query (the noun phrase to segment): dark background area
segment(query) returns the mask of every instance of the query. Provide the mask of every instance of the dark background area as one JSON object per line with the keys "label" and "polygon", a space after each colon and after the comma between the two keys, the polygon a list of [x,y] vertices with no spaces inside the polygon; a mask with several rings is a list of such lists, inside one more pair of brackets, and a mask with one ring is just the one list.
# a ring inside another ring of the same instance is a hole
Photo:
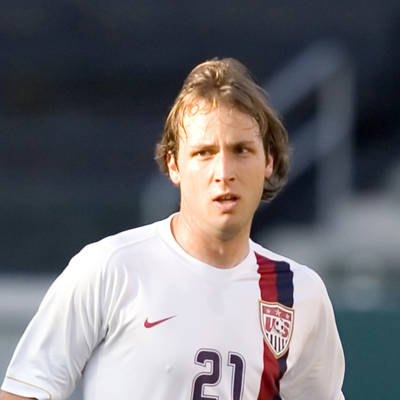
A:
{"label": "dark background area", "polygon": [[[160,134],[164,119],[185,76],[194,65],[208,58],[229,56],[236,57],[247,65],[261,83],[267,82],[270,77],[309,45],[319,40],[334,40],[343,47],[352,61],[356,77],[353,188],[359,192],[378,188],[386,172],[396,160],[399,146],[400,107],[398,102],[400,57],[397,43],[400,36],[400,3],[396,1],[290,1],[272,2],[258,1],[204,2],[115,1],[3,1],[0,5],[0,171],[0,227],[1,247],[0,272],[59,272],[71,256],[86,243],[142,223],[138,201],[144,184],[158,170],[153,158],[154,145]],[[254,229],[286,220],[313,221],[311,169],[294,184],[289,186],[271,206],[262,210]],[[295,208],[291,200],[298,198]]]}

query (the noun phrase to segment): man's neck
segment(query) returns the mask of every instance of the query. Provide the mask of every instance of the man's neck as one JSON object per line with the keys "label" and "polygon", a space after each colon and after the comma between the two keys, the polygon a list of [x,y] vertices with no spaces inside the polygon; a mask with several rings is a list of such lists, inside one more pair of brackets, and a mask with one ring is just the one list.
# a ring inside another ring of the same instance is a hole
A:
{"label": "man's neck", "polygon": [[230,268],[235,266],[245,259],[249,251],[249,232],[239,232],[235,235],[229,238],[223,238],[216,235],[211,235],[203,233],[200,229],[191,225],[183,218],[181,214],[176,214],[171,221],[171,229],[174,237],[177,242],[188,254],[201,261],[218,268]]}

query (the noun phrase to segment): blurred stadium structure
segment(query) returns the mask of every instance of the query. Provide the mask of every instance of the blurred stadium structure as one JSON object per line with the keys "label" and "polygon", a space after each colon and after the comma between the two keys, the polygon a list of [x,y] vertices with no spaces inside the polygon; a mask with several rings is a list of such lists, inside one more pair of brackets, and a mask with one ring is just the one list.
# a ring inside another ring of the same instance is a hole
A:
{"label": "blurred stadium structure", "polygon": [[[259,207],[252,237],[274,250],[312,266],[324,277],[334,303],[348,362],[345,391],[349,399],[391,399],[399,396],[399,388],[395,386],[398,349],[393,350],[400,330],[400,160],[400,105],[398,101],[400,60],[397,41],[400,34],[400,3],[396,0],[338,1],[327,7],[311,0],[307,6],[284,1],[273,5],[234,2],[228,7],[209,1],[198,4],[177,3],[175,7],[153,0],[134,4],[118,0],[109,6],[80,1],[13,2],[6,0],[0,4],[0,44],[3,56],[0,66],[0,374],[4,371],[18,338],[51,281],[82,246],[112,233],[166,216],[178,206],[178,193],[158,171],[152,159],[154,144],[161,131],[164,116],[188,70],[198,62],[217,55],[237,57],[252,69],[270,94],[271,103],[281,112],[292,139],[293,163],[288,187],[271,205]],[[387,365],[379,375],[378,364]]]}
{"label": "blurred stadium structure", "polygon": [[[287,223],[274,229],[266,229],[259,234],[259,240],[272,246],[285,254],[290,254],[310,265],[316,265],[330,284],[336,283],[332,291],[338,304],[347,308],[364,309],[394,306],[400,299],[398,285],[387,285],[390,281],[394,282],[399,278],[397,263],[400,238],[397,232],[400,222],[400,205],[395,203],[395,195],[388,192],[358,196],[353,191],[351,183],[354,112],[354,73],[351,60],[339,46],[331,42],[321,42],[313,45],[286,67],[267,85],[267,89],[281,114],[285,116],[313,91],[317,90],[315,114],[292,132],[293,159],[290,181],[294,181],[315,163],[315,202],[316,216],[314,224],[303,226]],[[389,183],[389,187],[395,188],[400,176],[393,176]],[[387,275],[395,279],[386,282]],[[372,233],[367,227],[374,227]],[[375,268],[379,261],[380,268]]]}

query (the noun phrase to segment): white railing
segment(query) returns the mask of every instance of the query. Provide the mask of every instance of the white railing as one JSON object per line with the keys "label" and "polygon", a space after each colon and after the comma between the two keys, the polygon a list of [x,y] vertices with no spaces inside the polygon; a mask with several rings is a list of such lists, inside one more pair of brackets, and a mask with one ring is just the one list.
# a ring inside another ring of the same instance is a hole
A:
{"label": "white railing", "polygon": [[352,163],[352,129],[354,117],[354,81],[352,63],[343,48],[335,42],[323,41],[312,45],[269,80],[264,86],[270,96],[272,105],[283,117],[303,100],[312,93],[316,93],[317,97],[316,113],[303,125],[290,134],[292,146],[294,150],[289,181],[293,181],[315,162],[317,169],[316,193],[317,215],[319,224],[325,222],[335,208],[348,198],[351,187]]}

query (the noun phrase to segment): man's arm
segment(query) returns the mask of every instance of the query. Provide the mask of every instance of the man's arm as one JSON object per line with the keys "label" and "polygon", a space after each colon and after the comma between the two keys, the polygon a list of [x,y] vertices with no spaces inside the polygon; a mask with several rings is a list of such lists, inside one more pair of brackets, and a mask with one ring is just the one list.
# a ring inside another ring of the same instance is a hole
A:
{"label": "man's arm", "polygon": [[345,364],[343,351],[335,320],[333,308],[324,284],[317,274],[309,270],[308,274],[310,278],[307,295],[303,296],[302,303],[297,305],[297,328],[304,333],[291,340],[294,345],[294,340],[298,340],[299,347],[293,346],[293,350],[288,357],[288,365],[291,363],[281,381],[281,393],[286,400],[307,400],[311,399],[326,400],[345,400],[341,390],[343,383]]}
{"label": "man's arm", "polygon": [[90,358],[93,350],[104,338],[108,327],[105,316],[109,308],[103,307],[105,303],[109,304],[103,293],[113,281],[108,282],[103,273],[103,266],[100,262],[104,263],[103,252],[97,250],[96,246],[88,246],[72,259],[68,266],[50,287],[41,303],[38,311],[29,324],[19,342],[8,367],[1,389],[5,392],[18,394],[23,397],[13,397],[3,394],[0,400],[24,399],[49,399],[53,397],[66,398],[72,393],[81,377],[83,369]]}
{"label": "man's arm", "polygon": [[19,396],[6,392],[0,391],[0,400],[37,400],[33,398],[31,398],[23,397]]}

